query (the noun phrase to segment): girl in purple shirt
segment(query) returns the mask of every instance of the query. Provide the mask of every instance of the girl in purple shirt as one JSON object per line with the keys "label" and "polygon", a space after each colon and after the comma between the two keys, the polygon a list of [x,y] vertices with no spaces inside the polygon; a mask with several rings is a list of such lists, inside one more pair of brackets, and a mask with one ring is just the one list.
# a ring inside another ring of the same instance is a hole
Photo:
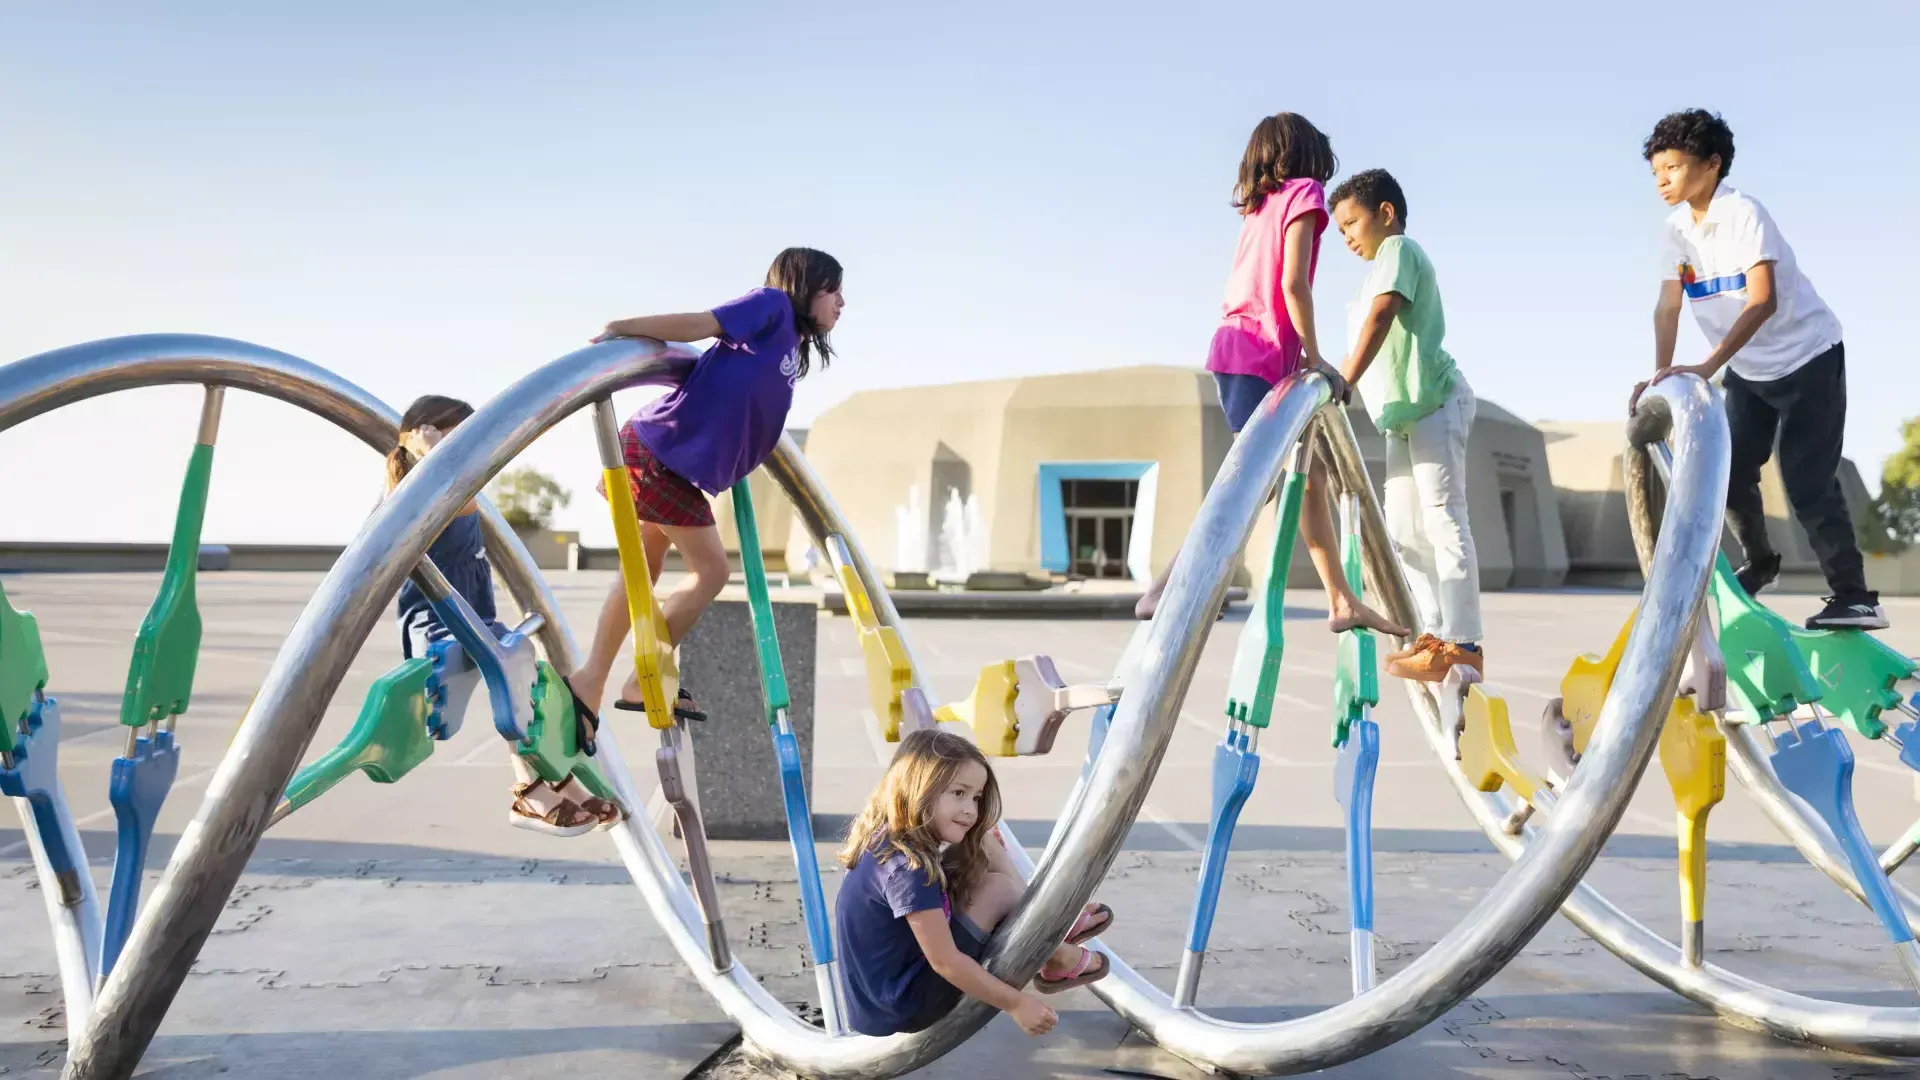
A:
{"label": "girl in purple shirt", "polygon": [[[596,339],[640,337],[679,342],[715,339],[680,387],[641,408],[621,429],[621,443],[650,568],[657,581],[669,544],[680,552],[691,577],[661,601],[670,641],[678,643],[726,583],[730,568],[707,497],[727,491],[771,455],[784,430],[795,384],[817,360],[824,369],[833,356],[828,336],[844,308],[841,264],[828,254],[808,248],[788,248],[775,257],[764,286],[706,312],[637,317],[612,321]],[[631,624],[623,585],[615,580],[600,613],[589,655],[570,681],[578,699],[598,709],[613,665]],[[683,688],[679,712],[699,718],[691,697]],[[621,701],[637,705],[638,684],[630,677]]]}

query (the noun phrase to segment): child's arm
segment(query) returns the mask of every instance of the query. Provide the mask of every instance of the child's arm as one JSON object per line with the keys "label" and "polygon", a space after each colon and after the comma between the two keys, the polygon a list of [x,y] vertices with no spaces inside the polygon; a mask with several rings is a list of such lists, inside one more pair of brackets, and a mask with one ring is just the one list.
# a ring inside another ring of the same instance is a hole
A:
{"label": "child's arm", "polygon": [[[1671,367],[1676,346],[1678,325],[1681,311],[1684,306],[1684,294],[1682,282],[1676,278],[1663,281],[1654,314],[1655,358],[1656,375]],[[1636,384],[1630,397],[1629,414],[1633,413],[1642,394],[1653,380],[1649,378]]]}
{"label": "child's arm", "polygon": [[1778,300],[1774,290],[1773,261],[1758,262],[1746,271],[1747,301],[1727,334],[1700,364],[1671,367],[1672,341],[1671,334],[1666,344],[1666,362],[1651,381],[1656,382],[1670,375],[1685,372],[1709,379],[1719,372],[1777,310]]}
{"label": "child's arm", "polygon": [[594,339],[596,343],[615,338],[632,337],[644,337],[666,342],[691,342],[719,336],[722,331],[719,322],[711,312],[699,312],[626,318],[610,322],[599,336]]}
{"label": "child's arm", "polygon": [[1313,213],[1306,213],[1295,219],[1286,227],[1281,285],[1288,314],[1302,346],[1306,369],[1319,372],[1332,383],[1333,399],[1343,402],[1350,398],[1350,393],[1338,371],[1325,363],[1318,347],[1316,322],[1311,289],[1310,274],[1313,249],[1315,219]]}
{"label": "child's arm", "polygon": [[1382,292],[1374,298],[1354,349],[1347,359],[1343,376],[1349,384],[1357,382],[1368,368],[1382,345],[1394,319],[1407,301],[1398,292]]}
{"label": "child's arm", "polygon": [[1035,995],[1023,992],[995,977],[976,961],[957,949],[946,914],[938,908],[909,913],[905,918],[929,964],[939,976],[963,992],[1009,1014],[1028,1035],[1043,1035],[1054,1026],[1057,1016],[1047,1003]]}

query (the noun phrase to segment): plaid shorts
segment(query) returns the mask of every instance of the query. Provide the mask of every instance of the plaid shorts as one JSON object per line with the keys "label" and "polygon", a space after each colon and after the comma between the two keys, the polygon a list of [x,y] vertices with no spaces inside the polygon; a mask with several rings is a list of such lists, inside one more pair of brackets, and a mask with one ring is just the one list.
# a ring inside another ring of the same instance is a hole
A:
{"label": "plaid shorts", "polygon": [[[668,469],[638,438],[631,424],[620,429],[620,442],[638,518],[642,521],[666,526],[687,527],[715,526],[716,522],[705,494],[689,481]],[[596,488],[604,498],[607,494],[603,479]]]}

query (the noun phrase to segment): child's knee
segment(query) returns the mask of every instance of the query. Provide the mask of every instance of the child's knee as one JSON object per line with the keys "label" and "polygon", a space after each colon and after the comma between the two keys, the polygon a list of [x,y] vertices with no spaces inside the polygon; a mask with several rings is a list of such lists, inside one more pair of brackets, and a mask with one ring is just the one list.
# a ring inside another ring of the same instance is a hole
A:
{"label": "child's knee", "polygon": [[991,933],[1017,904],[1024,892],[1024,884],[1012,876],[992,870],[984,875],[965,912],[983,932]]}

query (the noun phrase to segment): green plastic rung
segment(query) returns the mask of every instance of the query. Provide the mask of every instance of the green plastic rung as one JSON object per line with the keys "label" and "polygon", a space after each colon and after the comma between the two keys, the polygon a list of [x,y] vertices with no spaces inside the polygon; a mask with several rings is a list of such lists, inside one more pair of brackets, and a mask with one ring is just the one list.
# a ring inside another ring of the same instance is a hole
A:
{"label": "green plastic rung", "polygon": [[1304,492],[1305,476],[1291,471],[1282,485],[1277,521],[1266,582],[1241,633],[1231,669],[1225,712],[1229,718],[1259,728],[1269,727],[1284,651],[1284,597]]}
{"label": "green plastic rung", "polygon": [[754,509],[747,479],[742,478],[730,490],[756,643],[755,653],[760,673],[769,724],[773,724],[779,712],[790,709],[790,698],[775,628]]}
{"label": "green plastic rung", "polygon": [[541,779],[556,787],[562,785],[571,777],[577,779],[596,797],[618,802],[613,786],[608,783],[595,762],[579,745],[578,732],[571,693],[554,668],[546,660],[537,663],[537,678],[533,692],[534,717],[529,727],[528,738],[514,748]]}
{"label": "green plastic rung", "polygon": [[5,595],[4,588],[0,588],[0,752],[10,753],[15,749],[21,724],[31,709],[35,692],[45,688],[49,673],[35,617],[31,613],[15,610]]}
{"label": "green plastic rung", "polygon": [[189,705],[203,628],[196,600],[196,576],[202,526],[208,495],[214,446],[197,443],[193,448],[177,512],[176,523],[161,587],[136,637],[121,713],[121,724],[138,727],[184,713]]}
{"label": "green plastic rung", "polygon": [[1865,738],[1880,739],[1889,728],[1881,718],[1882,711],[1898,707],[1904,699],[1895,687],[1898,681],[1915,675],[1914,662],[1867,632],[1855,630],[1811,630],[1790,626],[1790,632],[1821,691],[1820,706],[1839,717]]}
{"label": "green plastic rung", "polygon": [[1717,557],[1712,588],[1719,616],[1719,642],[1727,667],[1728,686],[1749,723],[1762,723],[1793,713],[1798,707],[1822,699],[1822,690],[1795,639],[1792,625],[1747,594],[1739,583],[1724,553]]}
{"label": "green plastic rung", "polygon": [[[1377,643],[1371,631],[1363,627],[1356,627],[1340,634],[1340,642],[1334,675],[1334,725],[1332,746],[1345,746],[1351,725],[1363,718],[1365,710],[1378,704],[1379,694]],[[1360,540],[1357,533],[1350,532],[1343,537],[1342,552],[1343,572],[1356,598],[1364,598]]]}
{"label": "green plastic rung", "polygon": [[352,728],[338,746],[298,773],[289,785],[284,800],[295,810],[312,801],[355,772],[363,772],[376,783],[395,783],[431,756],[435,743],[426,724],[431,708],[427,687],[433,671],[432,661],[423,657],[406,661],[375,681]]}

